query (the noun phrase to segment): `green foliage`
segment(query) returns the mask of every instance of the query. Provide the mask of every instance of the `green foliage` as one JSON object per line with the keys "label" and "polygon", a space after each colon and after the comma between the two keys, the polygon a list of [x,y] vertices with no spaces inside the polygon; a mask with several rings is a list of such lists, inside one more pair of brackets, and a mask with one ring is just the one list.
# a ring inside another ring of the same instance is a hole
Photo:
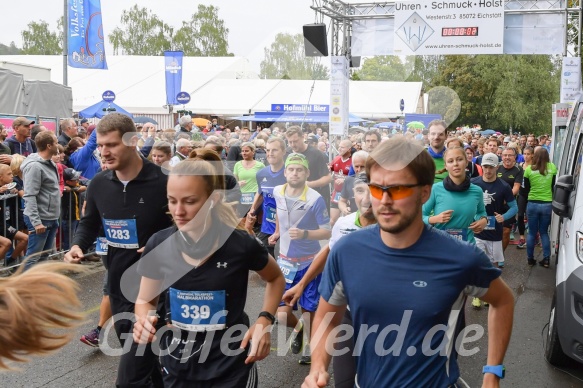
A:
{"label": "green foliage", "polygon": [[114,52],[116,54],[120,53],[128,55],[151,55],[156,56],[163,55],[163,51],[171,49],[171,41],[173,33],[173,29],[145,7],[140,7],[136,4],[128,10],[122,12],[121,20],[122,27],[116,27],[108,37],[113,46]]}
{"label": "green foliage", "polygon": [[294,35],[286,33],[279,33],[270,47],[264,48],[265,57],[260,66],[260,77],[272,79],[290,79],[319,80],[328,79],[328,71],[326,67],[320,63],[320,58],[316,57],[305,57],[304,40],[302,33]]}
{"label": "green foliage", "polygon": [[406,80],[410,72],[411,66],[407,67],[405,63],[397,56],[377,56],[365,59],[361,69],[356,72],[359,79],[365,81],[384,81],[401,82]]}
{"label": "green foliage", "polygon": [[22,53],[30,55],[57,55],[62,53],[62,39],[59,39],[58,33],[49,31],[49,26],[47,22],[41,19],[39,22],[30,22],[27,27],[27,29],[22,31],[21,33],[23,41],[23,46]]}
{"label": "green foliage", "polygon": [[115,54],[122,53],[128,55],[163,55],[164,50],[182,50],[186,56],[232,56],[228,51],[228,30],[225,26],[223,20],[218,17],[219,8],[212,6],[199,5],[197,12],[192,15],[189,21],[183,21],[181,27],[176,31],[148,9],[134,4],[132,8],[123,11],[121,19],[121,27],[116,28],[108,37],[113,46]]}
{"label": "green foliage", "polygon": [[0,43],[0,55],[18,55],[22,54],[22,50],[17,47],[16,46],[14,42],[11,42],[9,46]]}
{"label": "green foliage", "polygon": [[506,132],[510,127],[515,131],[526,133],[547,133],[551,124],[551,105],[559,99],[560,66],[552,57],[543,55],[476,55],[474,56],[445,56],[438,67],[439,71],[433,81],[434,85],[446,86],[454,90],[459,96],[462,104],[460,116],[453,122],[452,126],[479,124],[484,128],[490,128]]}
{"label": "green foliage", "polygon": [[199,4],[197,12],[193,14],[188,22],[183,22],[181,27],[176,33],[173,40],[173,48],[176,50],[182,50],[186,56],[232,56],[233,54],[228,52],[228,37],[229,29],[225,27],[224,21],[218,17],[219,8],[212,5],[208,6]]}

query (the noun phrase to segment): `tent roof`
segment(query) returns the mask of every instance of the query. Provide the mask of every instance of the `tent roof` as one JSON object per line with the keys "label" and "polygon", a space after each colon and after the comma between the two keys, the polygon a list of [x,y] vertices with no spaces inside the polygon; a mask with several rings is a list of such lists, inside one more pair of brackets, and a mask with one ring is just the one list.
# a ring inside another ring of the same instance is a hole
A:
{"label": "tent roof", "polygon": [[[257,74],[253,72],[247,59],[239,57],[183,57],[183,90],[191,94],[191,102],[185,107],[197,114],[212,114],[230,116],[237,116],[271,109],[271,104],[322,104],[329,105],[330,95],[329,81],[259,79]],[[104,90],[112,90],[116,95],[115,103],[134,114],[166,114],[165,103],[164,56],[111,56],[107,57],[109,70],[68,69],[69,84],[73,91],[73,110],[77,112],[99,101]],[[350,112],[363,118],[376,119],[400,115],[399,104],[401,99],[405,99],[405,112],[416,112],[421,93],[421,82],[350,81]],[[51,68],[51,81],[62,83],[62,56],[22,56],[0,56],[0,62],[7,61]]]}
{"label": "tent roof", "polygon": [[[68,68],[68,84],[73,90],[73,110],[77,112],[101,100],[102,93],[106,90],[112,90],[116,95],[115,103],[123,107],[131,113],[140,113],[163,114],[169,111],[162,106],[166,104],[164,60],[164,56],[107,56],[108,70],[95,70]],[[239,57],[183,57],[183,90],[192,93],[214,78],[227,78],[231,79],[252,77],[259,78],[256,74],[251,71],[247,59]],[[37,66],[41,65],[51,69],[51,80],[62,84],[63,78],[62,64],[63,56],[11,55],[9,56],[0,56],[0,61],[6,61],[15,62]]]}

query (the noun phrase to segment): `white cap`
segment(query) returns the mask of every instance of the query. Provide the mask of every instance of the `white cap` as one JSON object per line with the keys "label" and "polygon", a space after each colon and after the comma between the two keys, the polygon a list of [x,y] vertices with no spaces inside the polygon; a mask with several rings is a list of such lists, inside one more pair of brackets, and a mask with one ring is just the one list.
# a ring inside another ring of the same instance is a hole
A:
{"label": "white cap", "polygon": [[492,166],[497,167],[499,164],[499,159],[497,155],[493,153],[488,153],[483,156],[481,164],[483,166]]}

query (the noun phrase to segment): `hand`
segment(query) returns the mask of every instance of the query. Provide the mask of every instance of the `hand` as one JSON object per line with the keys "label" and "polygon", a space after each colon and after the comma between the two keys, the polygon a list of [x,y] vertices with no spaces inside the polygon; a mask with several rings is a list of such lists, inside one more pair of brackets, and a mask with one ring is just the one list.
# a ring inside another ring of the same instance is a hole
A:
{"label": "hand", "polygon": [[240,182],[239,180],[239,185],[242,186],[246,185],[247,181],[245,180],[241,180]]}
{"label": "hand", "polygon": [[270,321],[264,317],[260,317],[252,327],[246,333],[240,346],[243,350],[251,340],[251,347],[248,356],[245,361],[245,364],[249,364],[264,359],[269,355],[271,346],[271,336],[270,332],[272,325]]}
{"label": "hand", "polygon": [[329,381],[330,376],[326,371],[322,370],[318,371],[312,369],[309,374],[305,379],[301,387],[304,388],[311,388],[326,387]]}
{"label": "hand", "polygon": [[78,245],[73,245],[70,249],[65,255],[64,257],[64,261],[68,263],[78,264],[82,260],[84,256],[83,252]]}
{"label": "hand", "polygon": [[133,338],[135,343],[142,344],[147,344],[157,339],[155,335],[156,331],[155,326],[157,322],[158,318],[156,315],[149,315],[145,317],[138,318],[133,328]]}
{"label": "hand", "polygon": [[285,292],[282,297],[282,301],[288,306],[289,306],[293,307],[299,299],[301,296],[305,288],[300,282]]}
{"label": "hand", "polygon": [[351,213],[351,210],[349,206],[346,206],[345,210],[342,211],[341,209],[341,212],[344,217],[345,216]]}
{"label": "hand", "polygon": [[34,226],[35,230],[36,235],[44,233],[46,231],[46,227],[41,223],[41,224]]}
{"label": "hand", "polygon": [[483,231],[486,226],[488,222],[487,218],[481,218],[481,219],[470,224],[469,229],[473,231],[475,233],[479,233]]}
{"label": "hand", "polygon": [[1,164],[5,164],[9,165],[12,159],[12,156],[10,155],[0,155],[0,162]]}
{"label": "hand", "polygon": [[275,245],[280,236],[279,232],[274,232],[268,239],[268,244],[271,245]]}
{"label": "hand", "polygon": [[245,228],[248,230],[252,230],[256,222],[257,218],[257,216],[256,215],[252,215],[251,212],[248,212],[245,221]]}
{"label": "hand", "polygon": [[495,214],[494,212],[496,220],[498,223],[502,223],[504,222],[504,218],[503,215],[499,214],[495,212]]}
{"label": "hand", "polygon": [[433,217],[436,222],[434,223],[444,223],[442,224],[448,223],[451,219],[453,211],[454,210],[447,210]]}
{"label": "hand", "polygon": [[6,190],[7,189],[6,186],[1,186],[0,189],[0,193],[4,193]]}
{"label": "hand", "polygon": [[292,241],[293,240],[303,239],[303,237],[304,231],[298,228],[290,228],[288,233]]}
{"label": "hand", "polygon": [[137,253],[141,253],[140,254],[144,252],[145,247],[141,247],[143,248],[139,248],[137,251]]}

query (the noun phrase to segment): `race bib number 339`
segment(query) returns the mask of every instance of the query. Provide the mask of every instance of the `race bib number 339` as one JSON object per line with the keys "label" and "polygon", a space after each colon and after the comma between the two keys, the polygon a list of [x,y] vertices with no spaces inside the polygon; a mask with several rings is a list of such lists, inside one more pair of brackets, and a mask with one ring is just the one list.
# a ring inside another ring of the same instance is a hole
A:
{"label": "race bib number 339", "polygon": [[204,331],[221,330],[226,327],[225,290],[215,291],[185,291],[169,288],[171,318],[173,325],[181,329],[189,331]]}
{"label": "race bib number 339", "polygon": [[115,220],[111,219],[103,219],[103,225],[108,245],[112,247],[130,249],[138,249],[139,245],[137,232],[136,219],[130,219]]}

